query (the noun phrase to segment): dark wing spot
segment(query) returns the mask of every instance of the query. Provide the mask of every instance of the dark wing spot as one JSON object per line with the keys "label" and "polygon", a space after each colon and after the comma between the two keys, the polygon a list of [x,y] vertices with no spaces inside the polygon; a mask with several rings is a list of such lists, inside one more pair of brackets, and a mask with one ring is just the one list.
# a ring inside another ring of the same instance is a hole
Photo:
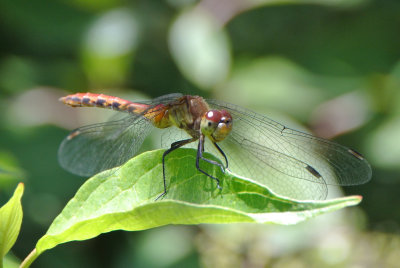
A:
{"label": "dark wing spot", "polygon": [[314,176],[318,178],[319,178],[323,177],[318,173],[319,172],[315,170],[312,166],[308,165],[307,165],[306,169]]}
{"label": "dark wing spot", "polygon": [[364,158],[361,154],[354,150],[350,149],[348,149],[348,152],[358,159],[360,160],[364,160]]}
{"label": "dark wing spot", "polygon": [[89,97],[85,97],[82,99],[82,103],[88,105],[90,102],[90,98]]}

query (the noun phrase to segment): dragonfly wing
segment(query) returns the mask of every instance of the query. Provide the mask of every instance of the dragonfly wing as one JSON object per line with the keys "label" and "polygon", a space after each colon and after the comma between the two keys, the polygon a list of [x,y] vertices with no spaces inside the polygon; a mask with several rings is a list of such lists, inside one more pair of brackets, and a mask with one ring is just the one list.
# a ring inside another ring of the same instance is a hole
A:
{"label": "dragonfly wing", "polygon": [[[236,133],[232,133],[228,138],[219,144],[219,145],[228,157],[229,166],[229,170],[236,174],[252,179],[266,186],[274,192],[280,195],[302,200],[320,200],[326,198],[328,191],[327,185],[323,177],[316,171],[315,171],[305,163],[301,161],[254,142]],[[210,149],[214,155],[217,153],[214,149]]]}
{"label": "dragonfly wing", "polygon": [[[224,141],[219,144],[227,156],[229,163],[229,169],[234,173],[251,178],[262,184],[267,186],[275,192],[284,196],[288,196],[299,199],[325,199],[328,191],[327,186],[323,179],[316,177],[306,169],[303,168],[306,164],[265,147],[259,147],[259,145],[251,142],[236,132]],[[180,129],[176,128],[167,128],[161,133],[160,146],[164,148],[169,148],[173,142],[190,138],[188,134]],[[211,153],[220,158],[221,164],[225,164],[224,160],[213,144],[206,138],[205,147],[205,151]],[[287,166],[296,167],[303,172],[295,175],[292,170],[287,168]],[[185,147],[197,149],[197,142],[189,143]],[[193,161],[193,169],[195,164]]]}
{"label": "dragonfly wing", "polygon": [[168,104],[172,102],[177,100],[178,99],[184,95],[180,93],[173,93],[169,94],[163,95],[153,99],[151,102],[151,103],[156,104]]}
{"label": "dragonfly wing", "polygon": [[[208,100],[209,105],[216,109],[224,109],[230,112],[233,118],[233,131],[220,145],[227,154],[229,160],[233,165],[234,172],[254,179],[269,186],[278,193],[287,195],[292,197],[305,196],[300,199],[323,199],[327,196],[324,184],[335,185],[355,185],[365,183],[371,179],[371,169],[367,161],[360,155],[354,151],[339,144],[288,128],[264,116],[238,106],[214,100]],[[292,190],[287,189],[290,183],[301,188]],[[229,147],[235,148],[231,157],[226,151],[230,151]]]}
{"label": "dragonfly wing", "polygon": [[130,115],[120,120],[81,127],[73,131],[65,138],[60,146],[58,153],[58,158],[61,166],[72,173],[83,176],[90,176],[104,170],[120,165],[124,163],[136,154],[144,140],[153,127],[150,121],[139,115]]}

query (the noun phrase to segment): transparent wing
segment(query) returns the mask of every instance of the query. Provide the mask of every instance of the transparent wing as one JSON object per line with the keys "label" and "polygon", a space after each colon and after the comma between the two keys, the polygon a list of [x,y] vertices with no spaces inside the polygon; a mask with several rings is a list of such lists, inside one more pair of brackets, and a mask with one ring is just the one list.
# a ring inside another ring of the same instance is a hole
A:
{"label": "transparent wing", "polygon": [[152,100],[151,101],[152,104],[169,104],[174,101],[178,99],[184,95],[180,93],[170,93],[172,94],[168,94],[155,98]]}
{"label": "transparent wing", "polygon": [[184,95],[180,93],[170,93],[172,94],[168,94],[157,97],[153,99],[147,100],[142,100],[134,101],[134,103],[138,103],[147,104],[154,106],[160,104],[170,104],[170,103],[175,101]]}
{"label": "transparent wing", "polygon": [[[121,165],[134,156],[139,149],[145,138],[154,127],[150,121],[152,121],[142,116],[145,112],[141,114],[130,114],[121,119],[118,119],[124,114],[120,112],[113,116],[113,121],[81,127],[71,132],[63,141],[60,146],[58,153],[58,158],[61,166],[72,173],[83,176],[91,176],[101,171]],[[175,93],[162,96],[152,100],[147,100],[136,102],[150,105],[147,109],[151,109],[160,104],[168,104],[175,101],[183,95],[179,93]],[[160,107],[160,111],[164,108]]]}
{"label": "transparent wing", "polygon": [[[264,116],[238,106],[214,100],[206,100],[213,109],[224,109],[229,111],[233,118],[233,131],[224,141],[218,143],[228,157],[230,168],[234,173],[251,178],[267,186],[277,193],[282,195],[299,199],[325,199],[327,195],[327,185],[355,185],[367,182],[371,177],[371,169],[367,161],[354,151],[339,144],[288,128]],[[210,149],[217,156],[216,150]]]}
{"label": "transparent wing", "polygon": [[[252,179],[268,187],[268,188],[281,195],[302,200],[310,199],[314,200],[325,199],[328,191],[327,186],[323,179],[318,179],[303,168],[304,164],[297,160],[266,148],[260,149],[257,144],[252,144],[247,140],[245,144],[241,144],[234,138],[230,137],[219,143],[218,143],[227,156],[229,164],[229,169],[236,174]],[[161,133],[161,147],[165,148],[169,148],[174,141],[183,140],[191,137],[182,130],[175,128],[169,128]],[[220,158],[222,164],[225,164],[222,156],[208,139],[205,140],[205,151],[211,153]],[[289,172],[286,167],[290,165],[301,171],[302,180],[282,172]],[[190,148],[197,149],[197,141],[184,146]],[[192,166],[195,167],[195,161]]]}
{"label": "transparent wing", "polygon": [[136,154],[144,140],[153,127],[150,121],[140,115],[133,115],[131,114],[120,120],[86,126],[77,129],[73,131],[65,138],[60,146],[58,153],[58,158],[61,166],[72,173],[83,176],[90,176],[104,170],[120,165],[124,163]]}

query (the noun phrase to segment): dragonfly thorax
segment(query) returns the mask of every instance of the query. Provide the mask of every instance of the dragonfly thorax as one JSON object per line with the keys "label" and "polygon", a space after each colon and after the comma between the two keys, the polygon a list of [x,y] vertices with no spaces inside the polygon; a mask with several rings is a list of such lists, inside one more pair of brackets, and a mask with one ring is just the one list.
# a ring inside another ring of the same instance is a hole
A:
{"label": "dragonfly thorax", "polygon": [[213,142],[218,142],[224,140],[229,134],[232,129],[232,118],[230,114],[225,110],[209,110],[203,115],[200,126],[201,132],[206,136]]}

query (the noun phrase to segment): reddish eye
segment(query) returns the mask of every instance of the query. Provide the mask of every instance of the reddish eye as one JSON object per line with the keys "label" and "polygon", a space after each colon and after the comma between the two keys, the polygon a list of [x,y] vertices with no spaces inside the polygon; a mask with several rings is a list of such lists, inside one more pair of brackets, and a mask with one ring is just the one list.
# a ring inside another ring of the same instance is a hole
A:
{"label": "reddish eye", "polygon": [[220,112],[222,116],[229,118],[231,118],[231,116],[229,112],[225,110],[221,110]]}
{"label": "reddish eye", "polygon": [[230,123],[232,121],[232,117],[229,112],[225,110],[221,110],[220,112],[222,117],[224,117],[226,121],[226,123]]}
{"label": "reddish eye", "polygon": [[201,121],[201,129],[202,133],[210,138],[212,142],[217,142],[221,141],[225,139],[232,129],[232,116],[225,110],[210,110],[206,112]]}
{"label": "reddish eye", "polygon": [[206,119],[212,122],[216,123],[220,122],[220,121],[222,117],[222,115],[220,111],[216,110],[211,110],[206,113]]}

